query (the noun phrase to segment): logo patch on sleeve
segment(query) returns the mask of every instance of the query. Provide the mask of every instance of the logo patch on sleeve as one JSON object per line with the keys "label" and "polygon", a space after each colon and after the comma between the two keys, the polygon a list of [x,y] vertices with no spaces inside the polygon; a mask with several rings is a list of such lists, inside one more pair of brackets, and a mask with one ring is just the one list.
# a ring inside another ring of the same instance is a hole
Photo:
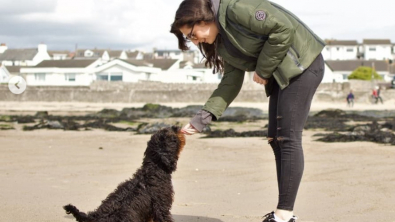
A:
{"label": "logo patch on sleeve", "polygon": [[257,20],[261,21],[265,20],[266,16],[266,13],[264,11],[260,10],[258,11],[256,11],[255,16]]}

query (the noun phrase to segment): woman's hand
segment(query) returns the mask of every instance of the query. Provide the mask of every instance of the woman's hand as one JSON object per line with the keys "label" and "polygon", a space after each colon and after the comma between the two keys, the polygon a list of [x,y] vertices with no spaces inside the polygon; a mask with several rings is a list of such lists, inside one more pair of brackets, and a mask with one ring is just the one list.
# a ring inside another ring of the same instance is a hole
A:
{"label": "woman's hand", "polygon": [[269,82],[267,81],[269,80],[261,78],[256,72],[254,72],[253,81],[257,83],[263,85],[265,85]]}
{"label": "woman's hand", "polygon": [[181,132],[187,135],[192,135],[199,132],[197,131],[199,130],[197,130],[189,123],[185,125],[181,130]]}

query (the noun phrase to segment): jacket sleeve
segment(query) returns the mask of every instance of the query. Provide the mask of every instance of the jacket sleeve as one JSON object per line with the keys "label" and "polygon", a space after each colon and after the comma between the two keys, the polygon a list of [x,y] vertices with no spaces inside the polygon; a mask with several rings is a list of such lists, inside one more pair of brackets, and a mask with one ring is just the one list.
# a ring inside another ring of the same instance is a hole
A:
{"label": "jacket sleeve", "polygon": [[214,121],[220,118],[220,117],[226,109],[236,97],[240,91],[244,80],[244,71],[236,68],[230,65],[229,63],[225,62],[224,65],[224,75],[220,83],[217,88],[212,94],[208,100],[205,104],[202,109],[210,112],[213,116]]}
{"label": "jacket sleeve", "polygon": [[[265,43],[258,57],[256,69],[255,71],[263,78],[269,79],[275,70],[284,58],[292,43],[295,35],[295,30],[291,22],[283,13],[273,6],[267,1],[245,0],[235,4],[233,8],[233,17],[239,24],[244,26],[254,32],[263,35],[268,36],[268,39]],[[236,16],[236,12],[240,12],[240,8],[247,8],[249,12],[249,16],[242,19],[242,16]]]}

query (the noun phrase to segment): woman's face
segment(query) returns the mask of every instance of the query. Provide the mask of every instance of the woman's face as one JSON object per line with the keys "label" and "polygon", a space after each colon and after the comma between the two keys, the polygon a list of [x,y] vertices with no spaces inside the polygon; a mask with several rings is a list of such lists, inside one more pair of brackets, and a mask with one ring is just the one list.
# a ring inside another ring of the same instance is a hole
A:
{"label": "woman's face", "polygon": [[186,25],[180,28],[180,31],[192,42],[196,45],[198,45],[198,43],[204,43],[213,44],[218,34],[218,29],[215,23],[216,22],[213,22],[207,23],[203,21],[199,23],[196,23],[193,27],[189,27]]}

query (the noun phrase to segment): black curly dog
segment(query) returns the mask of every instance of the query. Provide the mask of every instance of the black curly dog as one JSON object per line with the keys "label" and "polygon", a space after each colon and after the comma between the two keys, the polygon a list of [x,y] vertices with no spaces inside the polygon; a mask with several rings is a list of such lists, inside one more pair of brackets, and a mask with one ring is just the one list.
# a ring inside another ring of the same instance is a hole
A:
{"label": "black curly dog", "polygon": [[78,222],[146,222],[150,221],[159,222],[172,222],[174,221],[171,215],[170,210],[172,205],[174,193],[170,175],[176,170],[179,155],[185,144],[185,137],[180,131],[180,127],[172,126],[174,127],[165,128],[152,135],[144,154],[143,162],[141,167],[137,171],[132,178],[118,185],[117,189],[113,193],[109,194],[99,207],[94,211],[86,213],[81,212],[74,206],[70,204],[63,207],[68,214],[72,214]]}

